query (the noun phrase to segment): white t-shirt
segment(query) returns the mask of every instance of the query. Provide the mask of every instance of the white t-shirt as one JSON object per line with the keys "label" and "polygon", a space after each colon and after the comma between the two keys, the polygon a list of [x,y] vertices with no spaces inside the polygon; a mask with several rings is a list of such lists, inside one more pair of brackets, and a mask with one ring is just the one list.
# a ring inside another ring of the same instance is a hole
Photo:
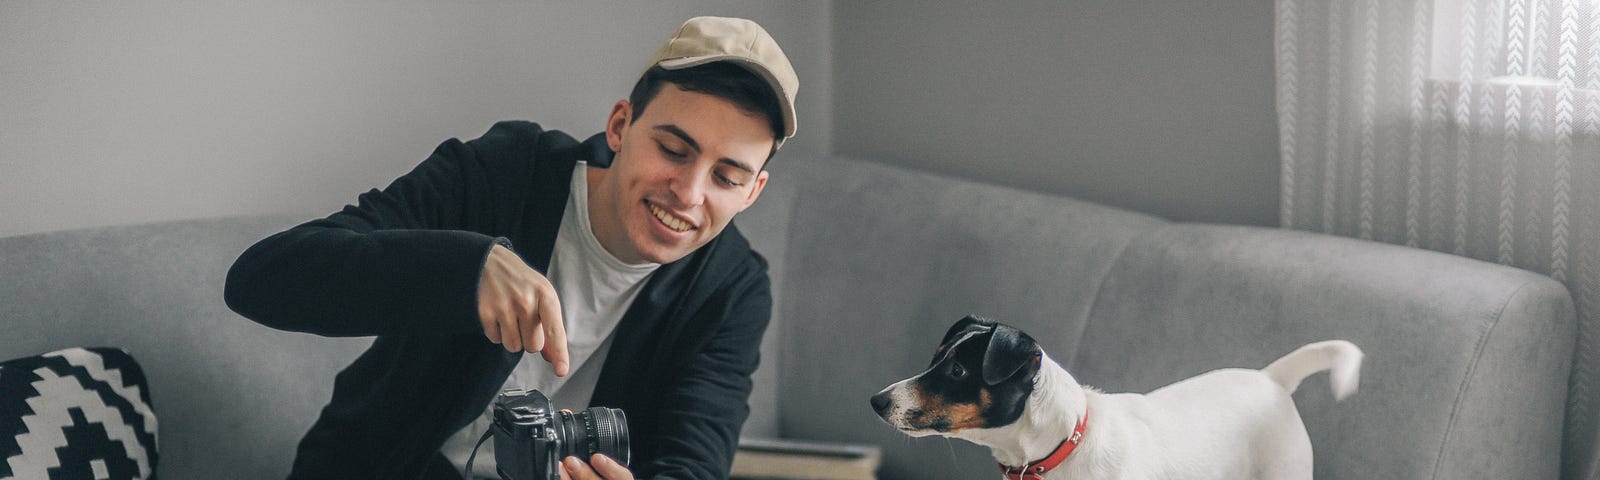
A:
{"label": "white t-shirt", "polygon": [[[552,367],[537,353],[524,353],[502,388],[537,389],[551,399],[552,408],[579,411],[587,407],[611,343],[613,331],[650,276],[661,265],[654,263],[635,265],[625,263],[604,249],[595,236],[588,216],[587,164],[579,161],[574,169],[569,197],[557,235],[547,276],[557,292],[567,336],[570,368],[568,377],[556,377]],[[474,444],[492,425],[492,403],[476,420],[447,439],[441,451],[459,471],[463,469]],[[475,477],[496,479],[493,442],[488,440],[478,451],[473,467]]]}

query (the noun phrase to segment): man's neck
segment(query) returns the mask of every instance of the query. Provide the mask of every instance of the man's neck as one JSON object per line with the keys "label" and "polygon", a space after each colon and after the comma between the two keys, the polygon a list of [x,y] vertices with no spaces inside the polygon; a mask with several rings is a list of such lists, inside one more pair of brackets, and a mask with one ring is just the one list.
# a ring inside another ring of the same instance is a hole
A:
{"label": "man's neck", "polygon": [[611,217],[617,210],[613,204],[615,196],[606,194],[605,183],[610,172],[607,168],[587,165],[582,171],[585,176],[587,212],[580,212],[588,216],[591,232],[607,252],[626,263],[632,264],[643,263],[643,259],[632,259],[624,258],[616,253],[624,250],[621,245],[614,245],[614,239],[626,238],[627,234],[623,229],[620,219]]}

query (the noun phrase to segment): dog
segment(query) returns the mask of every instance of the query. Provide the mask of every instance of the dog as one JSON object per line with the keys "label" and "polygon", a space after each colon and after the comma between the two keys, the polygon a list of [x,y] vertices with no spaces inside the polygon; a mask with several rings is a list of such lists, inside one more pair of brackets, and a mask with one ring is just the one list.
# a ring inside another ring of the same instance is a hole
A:
{"label": "dog", "polygon": [[1220,369],[1189,378],[1145,394],[1126,393],[1108,394],[1079,384],[1072,375],[1047,356],[1034,339],[1016,328],[968,315],[949,328],[926,371],[889,386],[870,398],[871,407],[890,425],[913,437],[936,435],[963,439],[990,448],[1005,478],[1013,480],[1166,479],[1202,480],[1207,479],[1312,479],[1311,442],[1290,395],[1305,377],[1328,369],[1334,397],[1341,400],[1356,391],[1363,352],[1348,341],[1336,340],[1308,344],[1260,369]]}

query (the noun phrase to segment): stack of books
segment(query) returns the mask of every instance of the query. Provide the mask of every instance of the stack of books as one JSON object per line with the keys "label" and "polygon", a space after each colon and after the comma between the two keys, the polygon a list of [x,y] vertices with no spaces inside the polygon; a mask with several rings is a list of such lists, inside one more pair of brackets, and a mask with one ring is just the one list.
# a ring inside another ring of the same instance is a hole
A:
{"label": "stack of books", "polygon": [[881,460],[881,449],[876,446],[790,440],[741,438],[732,467],[731,478],[742,480],[876,480],[876,472]]}

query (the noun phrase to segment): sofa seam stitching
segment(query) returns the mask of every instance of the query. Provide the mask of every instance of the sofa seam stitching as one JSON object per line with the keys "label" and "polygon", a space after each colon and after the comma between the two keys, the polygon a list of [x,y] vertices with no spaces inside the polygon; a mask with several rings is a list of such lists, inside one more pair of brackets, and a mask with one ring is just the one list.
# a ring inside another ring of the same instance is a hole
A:
{"label": "sofa seam stitching", "polygon": [[1471,360],[1459,386],[1452,404],[1448,421],[1442,435],[1438,453],[1435,457],[1430,478],[1438,480],[1442,461],[1457,423],[1465,394],[1471,385],[1473,377],[1480,362],[1489,338],[1495,329],[1503,321],[1505,313],[1511,302],[1520,296],[1534,281],[1528,280],[1521,284],[1508,296],[1482,333],[1479,338]]}
{"label": "sofa seam stitching", "polygon": [[[1105,285],[1121,263],[1133,244],[1140,238],[1139,234],[1130,235],[1123,243],[1105,271],[1095,283],[1095,292],[1089,303],[1088,308],[1085,312],[1084,320],[1073,337],[1074,347],[1071,357],[1072,363],[1077,363],[1076,361],[1081,352],[1083,339],[1094,317],[1094,313],[1102,300]],[[1167,221],[1169,222],[1148,229],[1142,234],[1152,234],[1158,231],[1173,227],[1179,223]]]}

